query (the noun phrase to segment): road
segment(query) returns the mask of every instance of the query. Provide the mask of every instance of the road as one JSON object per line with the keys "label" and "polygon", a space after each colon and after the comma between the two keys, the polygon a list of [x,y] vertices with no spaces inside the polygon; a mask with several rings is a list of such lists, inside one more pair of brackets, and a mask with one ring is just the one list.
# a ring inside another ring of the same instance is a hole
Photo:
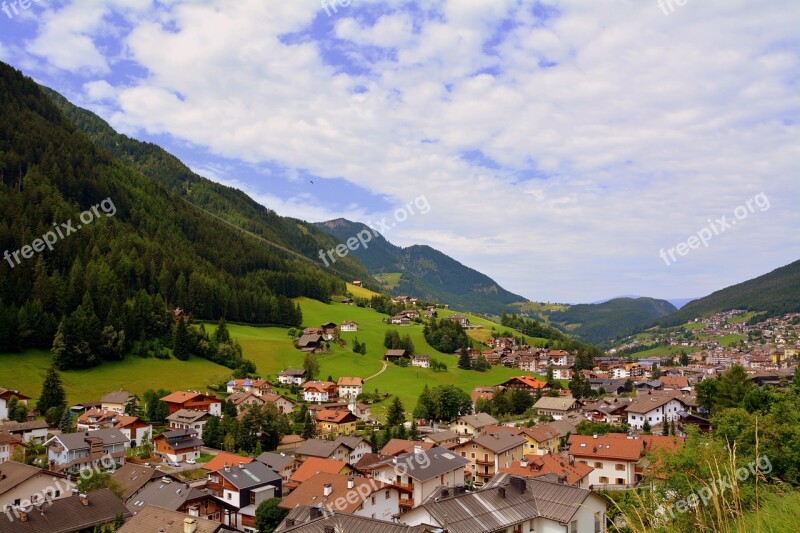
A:
{"label": "road", "polygon": [[378,376],[384,372],[387,368],[388,366],[388,362],[384,361],[382,361],[383,366],[381,370],[374,374],[364,379],[363,381],[366,382]]}

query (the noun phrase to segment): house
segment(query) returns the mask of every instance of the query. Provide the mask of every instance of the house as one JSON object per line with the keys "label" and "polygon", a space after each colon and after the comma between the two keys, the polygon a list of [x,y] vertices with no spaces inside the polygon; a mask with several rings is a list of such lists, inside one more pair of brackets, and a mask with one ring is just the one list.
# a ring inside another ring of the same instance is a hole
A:
{"label": "house", "polygon": [[130,439],[131,446],[134,447],[144,439],[152,437],[153,433],[153,427],[136,416],[118,415],[116,418],[116,424],[112,427],[119,430]]}
{"label": "house", "polygon": [[550,416],[555,420],[559,420],[565,417],[569,412],[576,411],[578,407],[577,401],[571,397],[552,397],[542,396],[533,406],[539,416]]}
{"label": "house", "polygon": [[280,413],[287,414],[292,413],[296,406],[296,403],[281,395],[277,394],[270,393],[262,396],[262,398],[266,403],[274,403]]}
{"label": "house", "polygon": [[308,327],[303,330],[303,335],[318,335],[322,336],[324,334],[324,330],[322,328]]}
{"label": "house", "polygon": [[133,394],[127,391],[120,389],[121,390],[111,392],[100,398],[101,409],[112,411],[114,411],[120,414],[124,414],[126,405],[131,402],[138,406],[139,399]]}
{"label": "house", "polygon": [[435,446],[427,450],[418,448],[412,452],[387,459],[373,469],[373,475],[375,480],[392,485],[401,491],[400,502],[401,509],[408,510],[420,505],[427,498],[439,487],[449,487],[463,484],[465,470],[468,460],[451,451],[441,447]]}
{"label": "house", "polygon": [[525,451],[526,455],[544,455],[557,453],[561,436],[559,431],[555,428],[547,424],[539,424],[528,428],[519,428],[519,434],[526,439]]}
{"label": "house", "polygon": [[311,381],[303,384],[303,400],[310,402],[325,402],[336,395],[336,384],[326,381]]}
{"label": "house", "polygon": [[[285,509],[293,509],[298,505],[303,506],[322,505],[329,510],[333,510],[344,515],[352,515],[389,521],[400,512],[399,490],[390,484],[367,478],[351,477],[328,473],[320,473],[305,481],[293,492],[281,500],[279,506]],[[346,531],[340,527],[337,531]]]}
{"label": "house", "polygon": [[10,461],[18,453],[23,453],[28,446],[23,442],[22,438],[11,434],[8,432],[0,432],[0,464]]}
{"label": "house", "polygon": [[179,463],[185,460],[198,458],[200,454],[200,449],[203,445],[203,441],[198,437],[199,433],[193,429],[182,429],[178,430],[166,431],[158,435],[153,438],[154,450],[156,454],[165,458],[169,461]]}
{"label": "house", "polygon": [[404,326],[410,326],[411,320],[407,316],[400,314],[402,315],[396,315],[390,318],[389,322],[392,324]]}
{"label": "house", "polygon": [[357,332],[358,330],[358,325],[356,322],[348,321],[343,321],[340,327],[340,331],[345,332]]}
{"label": "house", "polygon": [[286,488],[293,490],[309,479],[321,473],[326,473],[338,475],[348,475],[354,470],[346,462],[337,460],[312,457],[302,462],[290,476]]}
{"label": "house", "polygon": [[495,393],[495,387],[475,387],[470,395],[472,401],[473,411],[476,407],[478,399],[482,399],[487,401],[491,401],[494,397]]}
{"label": "house", "polygon": [[424,310],[423,315],[426,318],[438,318],[438,313],[435,307],[429,307]]}
{"label": "house", "polygon": [[20,404],[21,403],[27,405],[28,401],[30,398],[16,390],[13,390],[0,387],[0,420],[8,420],[8,414],[7,405],[12,396],[16,396]]}
{"label": "house", "polygon": [[531,394],[541,394],[549,389],[547,383],[530,376],[516,376],[497,386],[512,390],[522,390]]}
{"label": "house", "polygon": [[199,519],[197,515],[192,515],[159,507],[148,503],[143,507],[119,529],[116,533],[139,533],[149,531],[164,533],[212,533],[235,532],[236,530],[217,521],[203,519]]}
{"label": "house", "polygon": [[679,431],[685,434],[685,427],[688,425],[694,425],[698,427],[701,432],[706,433],[711,431],[711,424],[709,419],[700,416],[686,411],[679,411],[678,416],[679,423],[677,427]]}
{"label": "house", "polygon": [[262,396],[257,396],[251,392],[236,392],[227,397],[227,401],[232,402],[234,406],[236,406],[238,411],[244,410],[247,406],[254,405],[262,405],[266,404],[266,400]]}
{"label": "house", "polygon": [[155,477],[149,480],[132,495],[125,499],[126,506],[135,515],[147,505],[154,505],[169,511],[187,513],[206,522],[212,521],[218,525],[230,520],[230,516],[238,512],[237,508],[229,503],[215,497],[210,493],[195,487],[190,486],[171,476],[167,475],[160,477]]}
{"label": "house", "polygon": [[393,438],[379,451],[379,454],[385,457],[392,457],[406,454],[421,450],[428,450],[436,446],[436,444],[429,442],[423,442],[405,439]]}
{"label": "house", "polygon": [[675,390],[667,393],[651,393],[638,396],[626,409],[628,423],[631,428],[642,429],[646,421],[650,427],[663,423],[679,419],[678,412],[689,410],[685,400],[681,398],[680,394],[675,394]]}
{"label": "house", "polygon": [[238,512],[223,523],[245,531],[256,531],[255,524],[255,515],[256,509],[260,503],[274,497],[279,497],[282,493],[282,478],[259,461],[254,461],[249,463],[226,467],[209,474],[207,488],[213,496],[238,509]]}
{"label": "house", "polygon": [[48,429],[48,424],[44,421],[17,422],[13,421],[7,421],[4,423],[0,424],[0,432],[7,432],[14,436],[21,438],[23,442],[28,443],[32,441],[41,444],[47,439]]}
{"label": "house", "polygon": [[469,319],[464,316],[460,315],[451,315],[444,318],[448,320],[455,322],[459,324],[463,327],[468,327],[470,324]]}
{"label": "house", "polygon": [[459,443],[459,435],[452,431],[439,431],[437,432],[429,433],[423,436],[423,442],[433,443],[433,444],[447,448],[451,448]]}
{"label": "house", "polygon": [[499,472],[501,467],[510,467],[513,461],[521,461],[524,457],[524,446],[527,440],[523,437],[509,432],[495,432],[491,433],[484,433],[456,446],[453,450],[469,461],[468,470],[475,480],[478,486],[488,482],[495,474]]}
{"label": "house", "polygon": [[191,429],[196,431],[198,435],[202,435],[204,426],[211,416],[208,412],[188,409],[182,409],[167,416],[168,426],[170,430]]}
{"label": "house", "polygon": [[252,393],[257,396],[261,396],[270,392],[272,387],[266,380],[258,379],[245,378],[243,379],[233,379],[227,382],[226,387],[227,392],[232,394],[237,392]]}
{"label": "house", "polygon": [[569,365],[553,365],[549,368],[551,368],[553,372],[553,378],[557,380],[571,380],[573,373],[573,367]]}
{"label": "house", "polygon": [[299,435],[290,434],[282,437],[277,447],[277,451],[288,453],[294,453],[296,449],[306,441],[306,439]]}
{"label": "house", "polygon": [[326,340],[332,340],[336,336],[336,332],[337,324],[332,322],[328,322],[321,325],[324,333],[323,334]]}
{"label": "house", "polygon": [[362,393],[363,387],[363,380],[358,377],[340,377],[337,382],[338,397],[345,399],[355,399]]}
{"label": "house", "polygon": [[385,354],[384,359],[391,362],[397,360],[401,358],[408,357],[406,350],[402,349],[388,349]]}
{"label": "house", "polygon": [[76,473],[83,469],[101,466],[108,468],[108,464],[111,460],[118,465],[123,463],[126,451],[130,446],[130,438],[118,429],[102,429],[91,432],[81,432],[56,435],[44,443],[48,448],[48,460],[51,470],[58,472]]}
{"label": "house", "polygon": [[412,366],[424,368],[430,368],[430,355],[414,355],[412,361]]}
{"label": "house", "polygon": [[126,501],[136,494],[152,480],[158,480],[168,475],[160,470],[131,462],[127,462],[112,472],[111,476],[117,483],[121,491],[123,501]]}
{"label": "house", "polygon": [[420,315],[419,311],[418,311],[414,309],[408,309],[410,310],[405,310],[399,313],[401,315],[405,316],[411,320],[419,319]]}
{"label": "house", "polygon": [[54,500],[69,497],[74,486],[67,476],[15,461],[0,462],[0,507],[5,511],[8,506],[15,506],[28,507],[27,502],[35,504],[42,503],[45,499]]}
{"label": "house", "polygon": [[331,531],[348,532],[405,533],[421,533],[420,529],[389,521],[368,518],[356,515],[337,512],[335,509],[323,511],[317,504],[313,506],[298,505],[292,509],[281,524],[275,529],[275,533],[281,533],[289,531],[293,533],[315,533]]}
{"label": "house", "polygon": [[8,509],[5,514],[7,518],[0,519],[0,533],[83,533],[107,525],[113,525],[118,515],[127,520],[132,514],[110,489],[100,489],[94,492],[55,499],[47,507],[20,509]]}
{"label": "house", "polygon": [[271,470],[277,473],[283,481],[284,486],[296,470],[298,466],[298,462],[292,454],[269,452],[265,452],[256,457],[256,460],[264,464]]}
{"label": "house", "polygon": [[299,386],[303,384],[306,380],[307,371],[303,369],[290,369],[292,368],[281,371],[279,374],[278,379],[279,383],[287,385],[295,385]]}
{"label": "house", "polygon": [[522,461],[513,461],[510,467],[501,467],[499,472],[527,478],[534,478],[550,474],[570,485],[585,488],[589,487],[588,475],[594,468],[582,462],[577,462],[561,455],[549,454],[547,455],[528,455]]}
{"label": "house", "polygon": [[321,435],[350,435],[356,433],[356,424],[358,419],[353,413],[348,410],[333,410],[327,409],[317,413],[315,418],[317,428]]}
{"label": "house", "polygon": [[314,352],[322,349],[325,339],[322,335],[318,335],[303,335],[298,339],[297,344],[301,351],[308,352]]}
{"label": "house", "polygon": [[483,413],[478,413],[471,415],[464,415],[459,417],[450,424],[450,430],[467,439],[481,434],[481,430],[486,426],[495,425],[499,422],[490,415]]}
{"label": "house", "polygon": [[76,421],[76,429],[79,431],[95,431],[93,430],[112,428],[116,423],[116,417],[120,414],[116,411],[104,409],[98,407],[89,409],[78,417]]}
{"label": "house", "polygon": [[201,468],[210,472],[222,469],[227,466],[239,464],[241,462],[247,464],[253,461],[253,458],[227,452],[219,452],[216,456],[209,461],[201,465]]}
{"label": "house", "polygon": [[359,460],[367,453],[371,452],[371,445],[365,440],[359,437],[351,436],[339,436],[334,440],[308,439],[295,449],[295,453],[302,458],[306,459],[310,457],[339,460],[349,464],[355,464]]}
{"label": "house", "polygon": [[691,389],[688,378],[684,376],[673,376],[663,375],[658,379],[662,382],[664,390],[681,390],[690,391]]}
{"label": "house", "polygon": [[487,486],[477,492],[468,492],[465,487],[440,488],[437,497],[429,499],[419,507],[401,516],[400,521],[410,526],[425,525],[445,529],[450,533],[474,533],[478,531],[509,532],[535,531],[540,532],[594,533],[605,531],[607,500],[590,490],[539,478],[524,478],[501,473]]}
{"label": "house", "polygon": [[222,401],[214,396],[192,391],[178,391],[170,394],[160,399],[167,404],[170,415],[182,409],[198,410],[208,412],[212,415],[221,416]]}

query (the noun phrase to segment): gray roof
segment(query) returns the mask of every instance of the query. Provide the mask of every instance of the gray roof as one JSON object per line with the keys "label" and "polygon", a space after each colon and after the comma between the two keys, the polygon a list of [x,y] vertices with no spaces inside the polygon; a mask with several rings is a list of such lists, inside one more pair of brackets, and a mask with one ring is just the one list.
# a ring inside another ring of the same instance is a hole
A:
{"label": "gray roof", "polygon": [[153,480],[146,485],[125,503],[131,512],[135,513],[142,509],[146,504],[152,504],[162,508],[175,511],[179,509],[187,500],[204,497],[206,493],[182,483],[168,476],[162,478]]}
{"label": "gray roof", "polygon": [[[442,496],[442,489],[438,493],[439,497],[427,499],[422,505],[439,524],[446,523],[450,533],[474,533],[478,531],[492,531],[503,530],[513,525],[539,517],[543,517],[562,523],[568,523],[591,493],[590,490],[540,479],[525,479],[504,474],[499,474],[500,478],[496,480],[488,488],[472,493],[452,494],[460,492],[451,488],[447,489],[449,496]],[[514,477],[514,484],[510,483]]]}
{"label": "gray roof", "polygon": [[478,413],[476,414],[466,415],[462,416],[457,419],[463,421],[468,424],[476,428],[480,428],[484,427],[488,425],[494,425],[498,423],[498,421],[490,415],[486,413]]}
{"label": "gray roof", "polygon": [[135,397],[135,395],[127,391],[123,390],[117,390],[109,393],[105,395],[100,399],[101,403],[113,403],[124,404],[128,402],[130,398]]}
{"label": "gray roof", "polygon": [[88,449],[90,444],[85,441],[89,438],[99,438],[103,440],[104,445],[119,444],[129,443],[130,439],[118,429],[101,429],[95,431],[72,433],[59,435],[53,438],[58,440],[69,450]]}
{"label": "gray roof", "polygon": [[280,453],[270,452],[264,452],[255,459],[274,471],[280,471],[286,466],[294,461],[295,459],[294,455],[288,454],[281,455]]}
{"label": "gray roof", "polygon": [[232,467],[228,470],[224,469],[219,470],[216,472],[240,490],[274,483],[276,481],[280,482],[282,478],[277,474],[259,461],[255,461],[239,467]]}
{"label": "gray roof", "polygon": [[0,495],[14,488],[28,479],[40,474],[48,474],[52,475],[52,472],[48,472],[44,471],[40,468],[13,461],[7,461],[0,464]]}
{"label": "gray roof", "polygon": [[424,435],[424,437],[436,443],[443,442],[443,441],[457,439],[459,435],[454,432],[448,430],[446,431],[441,431],[429,433]]}
{"label": "gray roof", "polygon": [[113,522],[117,514],[121,514],[126,518],[131,516],[130,512],[110,489],[101,489],[88,494],[88,505],[83,505],[78,496],[71,496],[54,500],[50,504],[44,507],[44,515],[35,509],[27,514],[27,521],[21,522],[16,517],[11,521],[4,517],[0,521],[0,533],[72,533],[76,531],[90,530],[96,525]]}
{"label": "gray roof", "polygon": [[480,435],[472,439],[473,442],[482,446],[490,450],[495,453],[499,453],[517,447],[522,446],[527,442],[526,438],[507,431],[499,431],[501,432]]}
{"label": "gray roof", "polygon": [[331,456],[335,450],[341,443],[335,441],[331,441],[316,439],[308,439],[299,446],[294,452],[298,454],[314,457],[327,458]]}
{"label": "gray roof", "polygon": [[[191,517],[186,514],[161,508],[151,505],[145,505],[129,520],[119,529],[117,533],[135,533],[164,531],[164,533],[184,533],[184,520]],[[214,521],[205,519],[196,519],[197,533],[212,533],[237,531]]]}
{"label": "gray roof", "polygon": [[340,436],[333,442],[340,444],[342,444],[353,451],[357,446],[363,442],[369,444],[366,440],[360,437],[354,436]]}
{"label": "gray roof", "polygon": [[533,407],[537,409],[563,410],[565,411],[571,408],[575,404],[576,400],[573,398],[550,397],[544,396],[537,400]]}
{"label": "gray roof", "polygon": [[195,410],[189,409],[181,409],[167,417],[167,420],[174,421],[178,421],[187,423],[191,423],[197,421],[202,418],[207,418],[211,416],[208,412],[204,411]]}
{"label": "gray roof", "polygon": [[164,472],[143,465],[127,462],[123,466],[116,469],[110,476],[117,481],[122,491],[123,500],[127,499],[134,494],[152,479],[157,479],[166,476]]}
{"label": "gray roof", "polygon": [[280,375],[301,377],[306,375],[306,370],[302,369],[293,369],[289,368],[291,369],[287,369],[280,372]]}
{"label": "gray roof", "polygon": [[[425,531],[424,527],[419,526],[415,527],[369,518],[332,512],[326,512],[328,516],[310,518],[312,507],[299,505],[290,511],[285,520],[275,529],[276,533],[290,532],[295,533],[325,533],[325,526],[333,526],[337,532],[356,533],[360,532],[379,533],[416,533]],[[287,521],[294,520],[295,526],[289,526]]]}
{"label": "gray roof", "polygon": [[47,429],[48,427],[47,421],[34,421],[22,422],[22,423],[14,421],[4,421],[0,426],[0,431],[16,432],[27,431],[35,429]]}
{"label": "gray roof", "polygon": [[468,460],[445,448],[437,446],[421,452],[427,458],[423,459],[415,458],[415,453],[406,453],[384,461],[383,464],[392,465],[403,463],[407,466],[407,475],[419,481],[426,481],[464,466],[470,462]]}

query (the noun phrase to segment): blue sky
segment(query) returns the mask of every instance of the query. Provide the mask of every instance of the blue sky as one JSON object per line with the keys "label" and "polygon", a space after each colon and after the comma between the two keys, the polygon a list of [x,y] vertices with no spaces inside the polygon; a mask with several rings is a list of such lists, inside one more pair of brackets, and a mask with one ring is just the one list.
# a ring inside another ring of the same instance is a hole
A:
{"label": "blue sky", "polygon": [[[800,3],[793,1],[667,1],[549,2],[469,0],[411,2],[263,1],[40,0],[27,6],[0,4],[0,58],[101,116],[120,132],[164,146],[203,176],[241,189],[279,213],[316,222],[342,216],[363,222],[388,217],[423,194],[431,208],[396,224],[387,238],[399,245],[428,244],[491,276],[507,289],[539,301],[589,302],[625,293],[668,298],[703,295],[794,261],[800,257],[800,137],[799,132]],[[732,226],[683,255],[690,237],[750,201],[751,209]]]}

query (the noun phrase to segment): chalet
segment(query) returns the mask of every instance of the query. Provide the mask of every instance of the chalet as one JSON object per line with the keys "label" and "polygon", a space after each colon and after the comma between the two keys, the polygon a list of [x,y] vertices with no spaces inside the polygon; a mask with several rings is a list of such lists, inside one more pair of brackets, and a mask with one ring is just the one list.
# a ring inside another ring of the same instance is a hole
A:
{"label": "chalet", "polygon": [[198,436],[198,432],[193,429],[182,429],[180,430],[166,431],[153,437],[154,450],[156,454],[163,457],[171,462],[180,462],[191,459],[197,459],[200,453],[200,449],[203,445],[203,441]]}
{"label": "chalet", "polygon": [[231,379],[226,385],[226,389],[228,393],[243,392],[248,393],[252,393],[257,396],[270,393],[272,387],[266,380],[260,379],[255,379],[246,378],[242,379]]}
{"label": "chalet", "polygon": [[55,499],[46,506],[35,508],[28,507],[24,509],[8,509],[0,527],[0,531],[8,533],[78,533],[96,531],[106,527],[112,527],[119,516],[124,520],[131,517],[131,513],[110,489],[105,488],[86,494],[72,495],[68,497]]}
{"label": "chalet", "polygon": [[352,285],[359,287],[361,287],[363,284],[361,280],[353,280],[352,283]]}
{"label": "chalet", "polygon": [[298,347],[305,352],[314,352],[322,349],[325,338],[323,335],[302,335],[297,342]]}
{"label": "chalet", "polygon": [[455,322],[459,324],[463,327],[468,327],[470,324],[469,320],[467,317],[460,315],[451,315],[444,318],[448,320]]}
{"label": "chalet", "polygon": [[306,380],[307,372],[303,369],[290,369],[292,368],[281,371],[278,376],[278,380],[281,384],[290,385],[302,385]]}
{"label": "chalet", "polygon": [[130,446],[135,447],[144,439],[153,436],[153,429],[152,425],[135,416],[121,415],[116,416],[116,424],[112,427],[120,431],[130,439]]}
{"label": "chalet", "polygon": [[296,470],[298,466],[298,462],[294,455],[285,453],[265,452],[254,459],[260,462],[279,475],[285,484]]}
{"label": "chalet", "polygon": [[274,403],[280,413],[287,414],[292,413],[296,406],[296,403],[290,400],[284,396],[277,394],[265,394],[262,398],[266,403]]}
{"label": "chalet", "polygon": [[[334,509],[343,515],[352,515],[389,521],[400,512],[399,490],[391,484],[359,477],[349,477],[328,473],[320,473],[301,484],[297,489],[280,501],[279,506],[285,509],[293,509],[298,506],[307,506],[323,504],[330,510]],[[333,531],[367,531],[371,529],[361,529],[345,530],[340,526]]]}
{"label": "chalet", "polygon": [[472,533],[479,531],[521,532],[526,531],[549,532],[592,533],[605,531],[607,500],[590,490],[552,481],[545,478],[526,478],[500,473],[492,482],[477,492],[466,491],[466,487],[440,488],[435,496],[425,501],[420,507],[402,515],[400,521],[411,526],[437,527],[436,531],[446,530],[450,533]]}
{"label": "chalet", "polygon": [[412,361],[412,366],[424,368],[430,368],[430,355],[414,355]]}
{"label": "chalet", "polygon": [[363,387],[363,380],[359,377],[340,377],[337,381],[337,389],[339,397],[345,399],[355,399],[362,393]]}
{"label": "chalet", "polygon": [[124,414],[126,406],[130,402],[138,406],[138,398],[132,393],[120,389],[120,390],[111,392],[103,396],[100,400],[101,405],[100,407],[105,410],[114,411],[120,414]]}
{"label": "chalet", "polygon": [[316,414],[316,422],[317,428],[321,435],[350,435],[356,433],[356,425],[358,418],[348,410],[324,410]]}
{"label": "chalet", "polygon": [[202,435],[204,426],[211,416],[208,412],[195,410],[182,409],[168,416],[167,419],[169,425],[169,429],[173,430],[190,429],[196,430],[197,434]]}
{"label": "chalet", "polygon": [[335,337],[336,333],[337,324],[332,322],[328,322],[321,325],[322,330],[326,340],[331,340]]}
{"label": "chalet", "polygon": [[295,449],[295,453],[302,458],[306,458],[315,457],[325,459],[332,459],[342,461],[348,464],[354,464],[360,460],[365,454],[371,452],[371,445],[365,440],[359,437],[351,436],[339,436],[334,440],[308,439]]}
{"label": "chalet", "polygon": [[51,500],[69,497],[74,485],[66,475],[41,469],[41,468],[14,461],[0,462],[0,508],[5,509],[6,505],[20,505],[23,500],[27,500],[34,504],[44,501],[46,493]]}
{"label": "chalet", "polygon": [[563,418],[570,412],[576,411],[578,407],[577,401],[571,397],[554,397],[542,396],[533,406],[539,416],[550,416],[555,420],[559,420]]}
{"label": "chalet", "polygon": [[212,415],[221,416],[222,401],[214,396],[193,391],[178,391],[161,398],[167,405],[170,415],[182,409],[200,410],[208,412]]}
{"label": "chalet", "polygon": [[238,411],[242,411],[246,406],[255,405],[263,405],[267,403],[263,397],[257,396],[251,392],[235,392],[228,397],[226,401],[232,402],[234,406],[236,406]]}
{"label": "chalet", "polygon": [[30,398],[16,390],[6,389],[0,386],[0,420],[7,420],[8,418],[7,404],[10,399],[15,396],[20,403],[27,405],[28,401]]}
{"label": "chalet", "polygon": [[395,361],[401,358],[407,357],[407,352],[403,349],[388,349],[385,354],[384,359],[388,361]]}
{"label": "chalet", "polygon": [[454,448],[459,442],[459,435],[452,431],[446,430],[426,434],[423,438],[423,442],[431,443],[435,445],[447,448]]}
{"label": "chalet", "polygon": [[420,318],[420,312],[415,309],[408,309],[410,310],[405,310],[399,313],[401,315],[405,316],[411,320],[414,320]]}
{"label": "chalet", "polygon": [[663,375],[658,379],[662,382],[664,390],[673,390],[690,391],[691,389],[688,378],[684,376],[669,376]]}
{"label": "chalet", "polygon": [[341,302],[342,303],[346,305],[354,305],[354,301],[352,298],[346,297],[342,299]]}
{"label": "chalet", "polygon": [[651,393],[638,396],[627,408],[628,423],[631,428],[642,429],[646,421],[650,427],[659,424],[679,419],[678,412],[688,410],[687,402],[679,394],[675,394],[675,390],[663,393]]}
{"label": "chalet", "polygon": [[11,421],[7,421],[4,423],[0,424],[0,433],[8,433],[13,436],[19,437],[23,442],[28,443],[32,441],[41,444],[47,439],[48,429],[48,424],[44,421],[17,422]]}
{"label": "chalet", "polygon": [[308,327],[303,330],[303,335],[324,335],[324,331],[322,328],[316,327]]}
{"label": "chalet", "polygon": [[336,384],[326,381],[311,381],[303,384],[303,400],[310,402],[324,402],[336,396]]}
{"label": "chalet", "polygon": [[492,425],[496,425],[498,421],[488,414],[484,413],[476,413],[478,414],[464,415],[459,417],[450,424],[450,430],[457,434],[463,438],[471,438],[481,434],[484,427]]}
{"label": "chalet", "polygon": [[522,390],[531,394],[541,394],[549,389],[547,383],[530,376],[516,376],[497,386],[511,390]]}
{"label": "chalet", "polygon": [[356,322],[348,321],[344,321],[341,325],[340,330],[343,332],[357,332],[358,330],[358,325]]}
{"label": "chalet", "polygon": [[484,433],[455,447],[454,451],[470,462],[466,469],[473,477],[478,485],[486,484],[497,473],[501,467],[510,467],[512,462],[522,460],[524,456],[524,447],[527,441],[524,437],[508,432],[496,432],[488,433]]}
{"label": "chalet", "polygon": [[535,478],[547,475],[555,476],[558,480],[570,485],[583,488],[589,488],[588,476],[594,468],[584,463],[571,461],[566,457],[559,455],[544,455],[540,456],[527,456],[521,461],[514,461],[510,467],[501,467],[500,472],[508,474],[528,478]]}
{"label": "chalet", "polygon": [[207,488],[213,496],[235,507],[238,511],[234,516],[238,517],[238,524],[230,521],[226,523],[244,531],[256,531],[255,522],[255,513],[259,504],[274,497],[279,497],[282,493],[282,478],[258,460],[248,463],[225,467],[209,474]]}
{"label": "chalet", "polygon": [[112,461],[117,464],[122,464],[127,450],[130,446],[130,438],[121,431],[116,429],[102,429],[97,431],[62,434],[50,438],[45,444],[48,448],[48,460],[51,470],[58,472],[76,473],[83,469],[101,466],[108,468],[108,463]]}
{"label": "chalet", "polygon": [[410,326],[411,320],[407,316],[403,315],[396,315],[390,318],[390,324],[405,326]]}

